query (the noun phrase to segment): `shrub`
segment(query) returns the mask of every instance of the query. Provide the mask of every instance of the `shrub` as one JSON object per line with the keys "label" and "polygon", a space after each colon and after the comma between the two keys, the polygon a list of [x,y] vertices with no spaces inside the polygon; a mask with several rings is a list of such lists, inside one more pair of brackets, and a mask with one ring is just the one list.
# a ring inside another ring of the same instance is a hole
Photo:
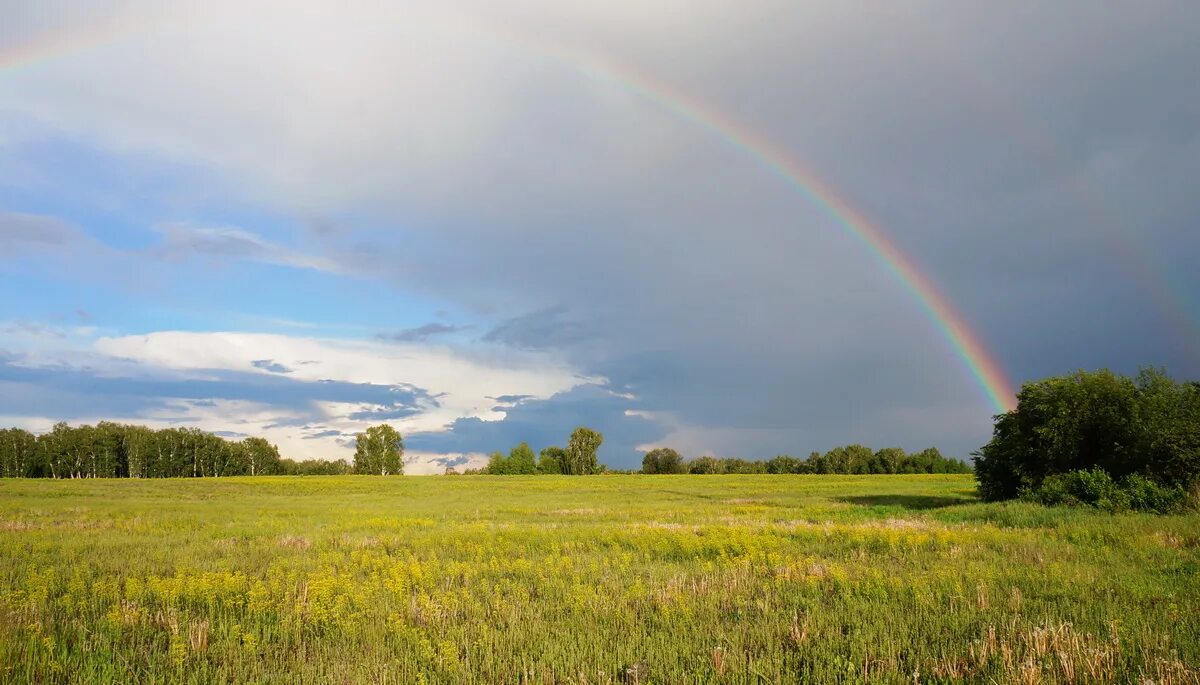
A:
{"label": "shrub", "polygon": [[1122,486],[1128,496],[1130,507],[1135,510],[1165,513],[1177,512],[1188,507],[1189,499],[1187,492],[1179,487],[1164,487],[1149,479],[1137,474],[1132,474],[1124,479]]}
{"label": "shrub", "polygon": [[1023,495],[1025,499],[1047,505],[1089,506],[1108,511],[1141,511],[1167,513],[1178,511],[1186,506],[1187,498],[1185,491],[1178,487],[1166,487],[1140,475],[1133,474],[1119,481],[1114,480],[1104,469],[1095,468],[1073,471],[1046,477],[1038,487],[1025,490]]}

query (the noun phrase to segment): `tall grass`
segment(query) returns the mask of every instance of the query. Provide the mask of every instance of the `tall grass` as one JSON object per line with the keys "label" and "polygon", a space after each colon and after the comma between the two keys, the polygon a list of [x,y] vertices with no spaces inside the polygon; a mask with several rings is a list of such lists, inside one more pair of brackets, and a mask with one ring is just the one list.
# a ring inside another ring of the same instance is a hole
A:
{"label": "tall grass", "polygon": [[1112,515],[1085,509],[1051,509],[1028,503],[980,504],[969,476],[773,476],[387,478],[355,477],[140,481],[0,481],[0,682],[345,682],[418,683],[1099,682],[1200,683],[1200,516]]}

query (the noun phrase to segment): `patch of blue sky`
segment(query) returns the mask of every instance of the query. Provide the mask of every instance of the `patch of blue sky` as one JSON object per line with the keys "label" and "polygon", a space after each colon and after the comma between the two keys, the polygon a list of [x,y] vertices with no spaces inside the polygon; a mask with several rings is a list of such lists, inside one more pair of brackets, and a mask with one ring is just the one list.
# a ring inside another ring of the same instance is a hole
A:
{"label": "patch of blue sky", "polygon": [[71,224],[112,247],[124,249],[145,247],[156,240],[152,225],[174,215],[191,213],[224,192],[216,178],[199,167],[161,161],[146,156],[103,149],[61,136],[52,136],[12,143],[4,151],[4,161],[0,162],[0,206],[7,210],[52,216]]}
{"label": "patch of blue sky", "polygon": [[249,206],[197,168],[99,149],[67,139],[53,137],[10,145],[0,166],[0,210],[48,216],[66,223],[99,245],[121,252],[129,259],[119,267],[127,273],[103,275],[105,268],[117,268],[97,254],[95,263],[86,263],[87,246],[70,246],[80,251],[69,269],[56,262],[53,252],[26,255],[19,264],[5,264],[0,292],[6,301],[0,317],[58,321],[82,309],[100,326],[128,333],[162,330],[247,330],[343,337],[369,337],[434,321],[448,306],[432,298],[402,293],[380,280],[352,276],[352,265],[337,273],[231,257],[179,254],[169,262],[153,252],[164,238],[156,226],[183,224],[191,227],[240,230],[299,255],[325,258],[314,235],[337,233],[338,227],[364,220],[360,217],[292,217]]}

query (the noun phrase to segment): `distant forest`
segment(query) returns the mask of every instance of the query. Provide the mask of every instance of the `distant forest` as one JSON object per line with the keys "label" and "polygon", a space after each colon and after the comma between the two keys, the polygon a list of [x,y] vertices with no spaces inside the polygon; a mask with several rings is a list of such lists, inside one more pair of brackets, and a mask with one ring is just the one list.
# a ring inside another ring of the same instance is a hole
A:
{"label": "distant forest", "polygon": [[299,462],[283,458],[276,447],[263,438],[249,437],[239,440],[230,440],[193,428],[173,428],[156,430],[143,426],[108,422],[72,427],[62,421],[40,436],[19,428],[0,429],[0,477],[97,478],[213,477],[218,476],[307,474],[333,475],[351,472],[347,462],[315,460]]}
{"label": "distant forest", "polygon": [[813,452],[806,458],[782,455],[763,461],[705,456],[685,462],[673,449],[663,448],[649,451],[643,460],[643,473],[735,474],[740,473],[803,474],[911,474],[934,473],[972,473],[971,467],[961,460],[945,457],[934,446],[911,454],[896,446],[876,450],[857,444],[833,448],[825,453]]}
{"label": "distant forest", "polygon": [[[218,477],[252,475],[339,475],[352,474],[403,475],[403,439],[388,425],[375,426],[358,435],[354,462],[313,459],[301,461],[282,458],[276,446],[258,436],[232,440],[194,428],[155,429],[112,422],[74,426],[61,422],[40,436],[19,428],[0,429],[0,477],[111,478]],[[686,460],[672,448],[657,448],[646,453],[640,473],[655,474],[862,474],[971,473],[971,468],[961,460],[943,457],[935,447],[909,454],[900,448],[871,449],[860,445],[849,445],[801,458],[783,455],[765,461],[707,456]],[[613,470],[599,463],[596,456],[604,435],[581,426],[571,433],[565,447],[547,447],[537,454],[524,442],[506,454],[494,452],[485,467],[463,472],[472,475],[577,475],[639,472]],[[454,468],[446,468],[446,475],[459,475]]]}
{"label": "distant forest", "polygon": [[[766,460],[704,456],[689,460],[684,459],[675,449],[657,448],[645,453],[640,474],[910,474],[933,473],[972,473],[971,468],[963,461],[945,457],[934,447],[913,453],[894,447],[874,450],[860,444],[833,448],[825,453],[813,452],[806,458],[782,455]],[[547,447],[536,457],[527,443],[520,443],[507,454],[493,452],[488,463],[484,468],[464,471],[464,475],[522,475],[576,473],[581,472],[570,466],[570,448]],[[615,473],[634,473],[638,471],[613,471],[600,465],[598,472]]]}

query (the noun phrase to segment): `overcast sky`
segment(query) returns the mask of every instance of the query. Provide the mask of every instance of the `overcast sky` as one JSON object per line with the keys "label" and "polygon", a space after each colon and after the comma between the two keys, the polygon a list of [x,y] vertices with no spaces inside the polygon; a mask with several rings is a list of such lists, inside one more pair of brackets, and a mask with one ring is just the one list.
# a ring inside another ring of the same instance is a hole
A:
{"label": "overcast sky", "polygon": [[1200,87],[1200,2],[570,2],[56,2],[6,2],[0,22],[0,424],[43,430],[58,419],[197,426],[226,435],[264,435],[292,458],[348,458],[356,431],[386,420],[403,432],[417,472],[527,440],[538,450],[586,424],[604,432],[603,462],[630,468],[648,446],[670,445],[686,453],[762,458],[855,442],[917,449],[932,445],[962,458],[988,440],[995,406],[920,304],[863,244],[755,156],[681,110],[680,97],[644,89],[651,80],[731,121],[812,172],[876,225],[950,302],[1013,384],[1080,368],[1162,366],[1178,377],[1200,378]]}

